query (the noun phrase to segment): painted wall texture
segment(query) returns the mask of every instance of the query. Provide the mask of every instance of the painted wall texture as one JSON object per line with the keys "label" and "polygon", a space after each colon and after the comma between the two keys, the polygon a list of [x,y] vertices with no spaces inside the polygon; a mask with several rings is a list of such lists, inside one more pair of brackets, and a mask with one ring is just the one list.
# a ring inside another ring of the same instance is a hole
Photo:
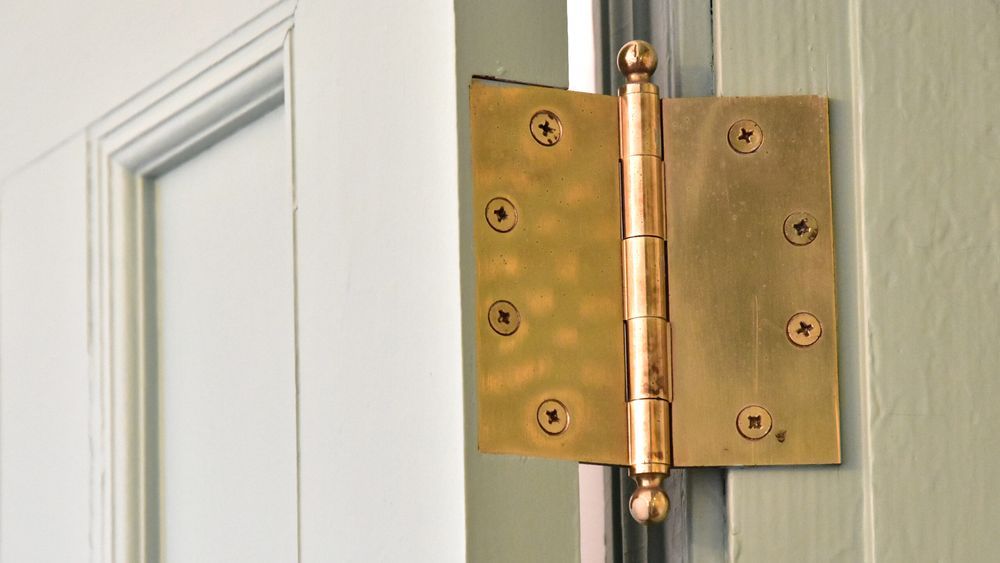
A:
{"label": "painted wall texture", "polygon": [[994,526],[1000,519],[1000,491],[991,485],[1000,473],[1000,437],[992,426],[1000,413],[1000,239],[1000,141],[996,92],[1000,90],[1000,7],[994,2],[880,2],[720,0],[715,11],[718,93],[722,95],[819,93],[830,96],[840,306],[843,467],[730,471],[728,489],[730,510],[728,558],[739,561],[992,561],[1000,545]]}

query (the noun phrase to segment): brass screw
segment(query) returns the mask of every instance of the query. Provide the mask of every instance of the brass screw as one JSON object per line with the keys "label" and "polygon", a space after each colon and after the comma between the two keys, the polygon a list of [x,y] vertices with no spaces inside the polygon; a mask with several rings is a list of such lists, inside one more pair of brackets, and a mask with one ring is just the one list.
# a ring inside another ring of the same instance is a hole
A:
{"label": "brass screw", "polygon": [[773,421],[770,414],[765,408],[755,405],[751,405],[744,408],[739,412],[736,422],[737,429],[742,436],[749,440],[758,440],[766,436],[771,430]]}
{"label": "brass screw", "polygon": [[740,153],[753,153],[760,147],[763,141],[763,135],[762,131],[757,123],[751,120],[744,119],[736,122],[730,127],[728,134],[728,140],[732,149]]}
{"label": "brass screw", "polygon": [[488,310],[489,323],[492,329],[497,333],[504,336],[508,336],[514,333],[518,330],[521,320],[519,312],[515,306],[508,301],[500,300],[493,303]]}
{"label": "brass screw", "polygon": [[564,404],[557,400],[553,399],[549,399],[542,402],[537,409],[536,416],[537,421],[541,429],[546,433],[550,435],[558,435],[565,431],[569,423],[569,414]]}
{"label": "brass screw", "polygon": [[791,243],[798,246],[808,245],[816,239],[818,235],[818,222],[815,217],[808,213],[804,212],[794,212],[787,216],[784,222],[783,229],[785,238]]}
{"label": "brass screw", "polygon": [[562,132],[562,127],[561,122],[554,112],[547,110],[540,110],[533,115],[530,121],[529,128],[534,139],[540,144],[544,146],[552,146],[558,143],[561,138]]}
{"label": "brass screw", "polygon": [[490,200],[487,205],[485,211],[486,220],[490,226],[495,230],[502,233],[508,232],[513,229],[517,222],[518,218],[516,209],[512,203],[507,199],[502,197],[497,197]]}
{"label": "brass screw", "polygon": [[800,347],[807,347],[817,342],[822,334],[822,327],[820,322],[813,314],[806,312],[798,312],[789,319],[786,330],[787,336],[792,343]]}

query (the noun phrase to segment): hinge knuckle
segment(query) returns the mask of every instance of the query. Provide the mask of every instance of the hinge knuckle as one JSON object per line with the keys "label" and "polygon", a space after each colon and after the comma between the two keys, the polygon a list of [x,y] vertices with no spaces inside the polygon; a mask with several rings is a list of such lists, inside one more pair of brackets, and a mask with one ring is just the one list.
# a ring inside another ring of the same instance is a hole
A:
{"label": "hinge knuckle", "polygon": [[641,436],[642,440],[632,440],[630,452],[632,460],[629,472],[633,475],[656,473],[666,474],[670,468],[669,433],[670,429],[669,420],[669,402],[663,400],[647,398],[630,401],[628,405],[629,419],[635,423],[633,430]]}
{"label": "hinge knuckle", "polygon": [[627,340],[627,361],[630,366],[628,384],[628,397],[632,400],[647,398],[659,399],[668,401],[672,400],[672,390],[670,374],[670,324],[661,317],[640,317],[626,320]]}
{"label": "hinge knuckle", "polygon": [[622,158],[622,184],[639,188],[623,191],[623,232],[626,239],[639,236],[650,236],[666,239],[666,230],[664,200],[663,160],[659,157],[650,155],[635,155]]}
{"label": "hinge knuckle", "polygon": [[630,83],[620,87],[619,100],[621,131],[621,155],[624,161],[630,157],[645,155],[662,158],[662,137],[659,125],[660,119],[660,101],[658,88],[655,84],[647,83]]}
{"label": "hinge knuckle", "polygon": [[658,237],[648,236],[629,237],[623,241],[623,261],[625,273],[624,291],[625,295],[625,320],[633,318],[653,316],[666,319],[667,311],[667,300],[665,280],[666,262],[664,239]]}

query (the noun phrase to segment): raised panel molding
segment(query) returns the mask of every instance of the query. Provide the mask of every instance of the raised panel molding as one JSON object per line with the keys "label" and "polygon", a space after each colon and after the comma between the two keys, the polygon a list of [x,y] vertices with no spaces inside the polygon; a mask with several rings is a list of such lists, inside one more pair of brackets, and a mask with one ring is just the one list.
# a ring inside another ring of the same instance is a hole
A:
{"label": "raised panel molding", "polygon": [[89,293],[91,364],[92,491],[91,560],[105,562],[155,562],[159,560],[158,443],[155,384],[155,301],[148,289],[152,270],[147,246],[150,233],[149,202],[152,180],[276,107],[289,103],[288,72],[295,3],[286,1],[276,5],[89,127],[87,133],[89,149],[88,222],[90,276]]}

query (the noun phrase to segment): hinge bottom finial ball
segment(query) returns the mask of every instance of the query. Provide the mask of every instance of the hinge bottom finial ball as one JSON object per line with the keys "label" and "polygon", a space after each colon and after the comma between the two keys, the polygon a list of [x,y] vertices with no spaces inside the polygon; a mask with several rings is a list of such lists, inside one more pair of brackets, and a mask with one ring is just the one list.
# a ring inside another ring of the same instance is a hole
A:
{"label": "hinge bottom finial ball", "polygon": [[663,475],[657,474],[641,474],[634,476],[638,486],[631,496],[629,504],[630,513],[637,522],[645,525],[662,522],[666,519],[669,508],[669,503],[667,495],[661,488]]}

